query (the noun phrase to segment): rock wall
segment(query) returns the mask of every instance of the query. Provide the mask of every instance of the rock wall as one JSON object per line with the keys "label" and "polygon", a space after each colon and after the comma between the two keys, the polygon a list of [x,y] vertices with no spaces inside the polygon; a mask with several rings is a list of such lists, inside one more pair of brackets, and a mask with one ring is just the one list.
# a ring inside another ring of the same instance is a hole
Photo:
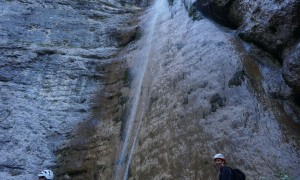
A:
{"label": "rock wall", "polygon": [[149,57],[151,57],[147,73],[150,80],[147,84],[143,84],[144,90],[142,94],[149,93],[148,105],[144,116],[130,167],[129,179],[218,179],[218,175],[213,166],[212,158],[215,153],[224,153],[230,166],[242,169],[246,174],[248,179],[266,179],[299,178],[300,174],[296,171],[300,166],[299,151],[299,119],[297,114],[289,112],[290,102],[287,97],[291,94],[291,89],[285,82],[281,73],[282,65],[275,61],[274,57],[260,49],[237,38],[234,32],[225,28],[221,27],[198,15],[196,20],[191,12],[193,7],[187,1],[174,1],[153,6],[149,12],[152,18],[157,16],[152,44]]}
{"label": "rock wall", "polygon": [[294,91],[289,98],[295,103],[299,105],[299,93],[300,95],[299,86],[299,63],[300,55],[299,51],[300,13],[300,5],[298,0],[261,1],[228,0],[197,0],[195,4],[199,10],[201,10],[204,14],[222,24],[232,28],[237,29],[237,35],[246,41],[253,43],[276,57],[279,62],[283,64],[283,75],[286,81]]}
{"label": "rock wall", "polygon": [[205,14],[217,20],[225,22],[226,21],[232,23],[237,28],[239,36],[248,41],[253,42],[279,58],[283,58],[285,50],[289,49],[294,46],[299,40],[299,25],[300,11],[299,2],[296,0],[268,1],[269,2],[261,1],[253,1],[231,0],[199,0],[195,2],[199,9],[203,9]]}
{"label": "rock wall", "polygon": [[[121,123],[122,105],[126,99],[120,90],[126,80],[126,64],[123,57],[119,55],[123,47],[138,37],[137,16],[140,8],[128,6],[126,9],[117,3],[110,3],[103,1],[87,1],[83,0],[73,1],[60,0],[50,1],[14,1],[0,1],[0,87],[0,140],[1,144],[0,149],[1,158],[0,163],[0,179],[36,179],[36,174],[45,168],[55,170],[56,179],[65,178],[79,179],[94,176],[96,167],[100,167],[105,173],[106,164],[110,165],[115,145],[114,141],[119,137]],[[99,161],[98,156],[105,157]]]}
{"label": "rock wall", "polygon": [[[56,179],[110,179],[114,173],[114,166],[119,163],[117,153],[123,142],[123,137],[132,98],[129,94],[135,87],[130,86],[132,80],[139,70],[139,61],[146,56],[149,60],[141,89],[142,103],[144,112],[136,112],[144,115],[141,120],[141,126],[132,156],[128,179],[216,179],[217,175],[210,158],[216,153],[225,153],[230,166],[241,168],[247,175],[248,179],[266,179],[299,178],[300,159],[299,100],[299,5],[297,1],[287,0],[270,2],[232,0],[216,1],[196,1],[195,5],[224,25],[231,27],[234,31],[217,26],[195,11],[192,1],[153,1],[162,3],[148,9],[145,15],[135,3],[142,6],[152,5],[150,1],[126,1],[66,0],[43,1],[25,0],[8,0],[0,2],[0,124],[0,154],[0,179],[10,180],[19,179],[35,179],[38,172],[45,168],[54,170]],[[246,41],[255,43],[259,48],[237,38],[235,32]],[[149,37],[149,26],[153,27],[154,31]],[[147,36],[151,41],[142,41]]]}

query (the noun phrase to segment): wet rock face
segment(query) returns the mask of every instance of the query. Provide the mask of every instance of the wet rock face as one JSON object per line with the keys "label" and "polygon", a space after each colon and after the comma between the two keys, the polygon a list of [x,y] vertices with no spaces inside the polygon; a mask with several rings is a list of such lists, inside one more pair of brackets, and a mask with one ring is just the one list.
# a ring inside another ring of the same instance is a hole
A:
{"label": "wet rock face", "polygon": [[[287,112],[294,113],[295,122],[299,120],[297,107],[289,104],[285,106],[269,97],[269,93],[281,98],[285,93],[287,88],[277,68],[268,68],[261,66],[243,50],[242,45],[233,43],[233,37],[225,33],[209,21],[199,18],[191,20],[187,15],[182,1],[174,1],[174,7],[169,7],[166,1],[145,15],[145,22],[150,20],[148,30],[153,27],[155,33],[149,35],[148,47],[144,52],[145,43],[137,44],[133,43],[140,35],[138,8],[93,0],[59,0],[49,1],[21,0],[0,1],[0,155],[0,179],[35,179],[38,172],[45,168],[54,170],[56,179],[109,179],[114,172],[113,166],[119,163],[116,159],[117,144],[122,144],[120,138],[127,106],[131,99],[129,86],[131,79],[128,66],[134,66],[133,59],[143,57],[148,53],[149,64],[141,93],[150,100],[145,102],[145,112],[130,166],[130,179],[204,179],[217,179],[211,158],[214,153],[224,152],[228,157],[228,162],[243,169],[252,179],[276,179],[278,171],[288,172],[291,177],[299,177],[299,131],[294,124],[287,124],[291,117],[285,116]],[[225,1],[214,1],[213,10],[217,7],[221,14],[217,11],[215,17],[229,13],[241,33],[251,29],[252,23],[247,26],[249,15],[243,13],[234,15],[232,8],[238,3],[237,11],[244,12],[249,9],[246,2],[229,0]],[[291,40],[284,56],[284,77],[291,87],[297,88],[299,84],[299,50],[292,48],[294,40]],[[153,14],[159,10],[157,21],[152,23]],[[282,1],[277,3],[284,8],[289,6]],[[146,5],[148,1],[137,1],[138,4]],[[298,102],[299,96],[294,96],[294,101]]]}
{"label": "wet rock face", "polygon": [[253,1],[231,0],[214,0],[210,1],[204,0],[198,0],[196,3],[199,9],[204,11],[207,14],[218,21],[229,24],[233,24],[234,27],[238,28],[238,32],[241,38],[254,43],[270,52],[279,58],[283,58],[283,51],[295,44],[295,42],[299,40],[299,29],[300,7],[296,0],[288,0],[272,2],[270,1]]}
{"label": "wet rock face", "polygon": [[253,43],[263,50],[269,53],[276,58],[279,63],[283,64],[283,75],[284,79],[294,91],[288,98],[290,99],[299,106],[299,99],[300,95],[299,90],[299,76],[300,72],[299,67],[299,45],[300,11],[299,1],[295,0],[267,1],[255,1],[233,0],[197,0],[195,3],[199,9],[206,15],[223,25],[236,29],[239,36],[245,41]]}
{"label": "wet rock face", "polygon": [[221,23],[230,24],[238,29],[238,35],[247,41],[252,42],[268,51],[277,57],[281,59],[284,51],[294,45],[299,39],[299,28],[300,8],[297,0],[287,0],[271,2],[259,1],[228,0],[227,0],[197,0],[196,3],[199,9],[204,11],[207,15]]}
{"label": "wet rock face", "polygon": [[294,90],[293,95],[293,100],[299,107],[300,105],[300,44],[298,44],[298,45],[285,60],[283,64],[283,76],[286,81]]}
{"label": "wet rock face", "polygon": [[[157,23],[153,25],[157,34],[152,38],[155,45],[149,52],[152,58],[148,66],[151,81],[150,88],[144,85],[143,95],[149,89],[147,96],[149,104],[145,113],[130,167],[129,179],[142,179],[146,176],[150,179],[218,179],[212,163],[212,158],[215,153],[221,152],[225,154],[231,167],[241,168],[246,174],[248,179],[279,179],[285,176],[292,178],[298,177],[299,160],[298,156],[299,152],[299,125],[290,123],[291,119],[283,109],[282,99],[270,97],[271,94],[286,94],[288,88],[281,75],[281,67],[276,65],[271,57],[267,56],[257,61],[255,54],[246,51],[245,44],[238,40],[230,33],[225,33],[207,19],[196,20],[188,19],[184,10],[182,1],[175,1],[172,7],[159,6],[158,10],[150,13],[158,13]],[[283,175],[277,175],[282,172],[287,172]],[[287,137],[295,140],[289,141]]]}
{"label": "wet rock face", "polygon": [[[298,33],[300,24],[298,20],[296,20],[300,18],[300,9],[299,4],[295,1],[282,2],[278,2],[273,4],[269,3],[265,4],[257,4],[253,10],[249,6],[251,15],[246,16],[242,21],[242,24],[239,24],[239,36],[248,41],[253,42],[257,45],[268,51],[276,57],[282,60],[284,50],[285,50],[295,45],[295,42],[299,41]],[[231,17],[237,17],[246,12],[240,11],[234,12],[242,3],[235,3],[231,9]]]}
{"label": "wet rock face", "polygon": [[[138,28],[136,17],[139,8],[124,8],[116,3],[112,4],[106,2],[81,0],[71,1],[64,0],[44,1],[21,1],[14,0],[0,2],[0,110],[0,172],[0,179],[35,179],[38,172],[45,168],[54,169],[57,179],[66,176],[72,178],[72,173],[79,177],[83,174],[94,174],[94,169],[86,167],[104,167],[109,164],[114,145],[114,142],[109,140],[119,136],[120,116],[122,109],[118,100],[123,96],[119,92],[123,84],[122,79],[125,68],[119,55],[118,55],[123,46],[135,40]],[[101,151],[95,154],[107,157],[97,163],[97,156],[89,157],[96,151]],[[77,155],[72,152],[74,146],[82,152]],[[104,126],[110,126],[105,131],[97,130]],[[117,32],[127,32],[119,34],[118,38],[114,37]],[[111,103],[101,104],[109,99]],[[72,163],[71,159],[77,159],[76,163]],[[98,110],[101,106],[103,111]],[[101,145],[99,139],[103,140]]]}
{"label": "wet rock face", "polygon": [[199,0],[194,2],[195,5],[204,15],[213,19],[220,24],[224,26],[226,26],[235,29],[237,28],[237,26],[232,20],[228,18],[229,10],[229,8],[228,8],[232,2],[232,0],[217,1],[203,0]]}

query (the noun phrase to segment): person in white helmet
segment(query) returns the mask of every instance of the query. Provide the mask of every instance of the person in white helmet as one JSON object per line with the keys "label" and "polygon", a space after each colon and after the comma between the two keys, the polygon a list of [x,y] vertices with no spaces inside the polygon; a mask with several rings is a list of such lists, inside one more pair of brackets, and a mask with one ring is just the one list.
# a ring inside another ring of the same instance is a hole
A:
{"label": "person in white helmet", "polygon": [[41,180],[53,180],[54,176],[53,172],[50,170],[45,170],[41,171],[38,175],[38,179]]}
{"label": "person in white helmet", "polygon": [[226,162],[225,158],[223,154],[216,154],[213,158],[215,165],[219,172],[219,180],[231,180],[233,177],[233,175],[230,167],[226,166]]}

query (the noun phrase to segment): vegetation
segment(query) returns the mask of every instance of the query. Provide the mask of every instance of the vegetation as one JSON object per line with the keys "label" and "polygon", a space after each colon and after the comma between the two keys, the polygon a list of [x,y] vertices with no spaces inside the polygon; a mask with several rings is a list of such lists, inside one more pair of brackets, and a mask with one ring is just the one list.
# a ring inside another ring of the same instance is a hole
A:
{"label": "vegetation", "polygon": [[219,94],[216,94],[212,96],[210,100],[210,101],[212,112],[214,112],[219,108],[225,106],[226,98],[221,97]]}
{"label": "vegetation", "polygon": [[83,5],[89,2],[89,0],[75,0],[78,4]]}
{"label": "vegetation", "polygon": [[129,87],[131,83],[132,79],[131,75],[130,70],[131,69],[127,68],[124,73],[123,78],[123,82],[124,86]]}
{"label": "vegetation", "polygon": [[189,12],[189,17],[191,17],[193,21],[194,20],[195,22],[195,20],[199,21],[199,20],[203,19],[203,17],[199,11],[197,9],[194,3],[193,5],[191,5],[188,12]]}
{"label": "vegetation", "polygon": [[230,80],[229,79],[228,86],[231,87],[236,86],[240,86],[245,79],[246,74],[244,70],[236,72]]}
{"label": "vegetation", "polygon": [[281,170],[277,170],[279,171],[276,171],[274,176],[280,179],[281,180],[292,180],[295,178],[292,178],[288,175],[289,174]]}
{"label": "vegetation", "polygon": [[174,4],[174,0],[168,0],[169,6],[173,6]]}

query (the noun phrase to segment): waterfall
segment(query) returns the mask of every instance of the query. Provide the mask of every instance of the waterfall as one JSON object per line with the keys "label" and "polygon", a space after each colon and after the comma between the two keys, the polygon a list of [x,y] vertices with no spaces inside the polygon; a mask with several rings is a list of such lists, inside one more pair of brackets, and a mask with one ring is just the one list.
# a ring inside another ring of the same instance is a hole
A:
{"label": "waterfall", "polygon": [[[111,179],[127,179],[129,169],[131,160],[134,150],[135,145],[142,122],[142,120],[147,103],[148,98],[147,87],[147,83],[145,83],[147,77],[148,63],[150,57],[153,38],[154,31],[158,15],[162,12],[161,8],[164,4],[166,8],[167,7],[165,0],[156,0],[152,6],[148,13],[152,19],[146,23],[144,30],[144,39],[140,43],[141,47],[141,51],[137,55],[136,59],[139,63],[137,69],[137,73],[135,73],[135,79],[131,87],[134,88],[133,99],[131,103],[130,111],[123,133],[124,139],[121,146],[121,150],[118,156],[113,174]],[[150,18],[147,16],[147,20]]]}

